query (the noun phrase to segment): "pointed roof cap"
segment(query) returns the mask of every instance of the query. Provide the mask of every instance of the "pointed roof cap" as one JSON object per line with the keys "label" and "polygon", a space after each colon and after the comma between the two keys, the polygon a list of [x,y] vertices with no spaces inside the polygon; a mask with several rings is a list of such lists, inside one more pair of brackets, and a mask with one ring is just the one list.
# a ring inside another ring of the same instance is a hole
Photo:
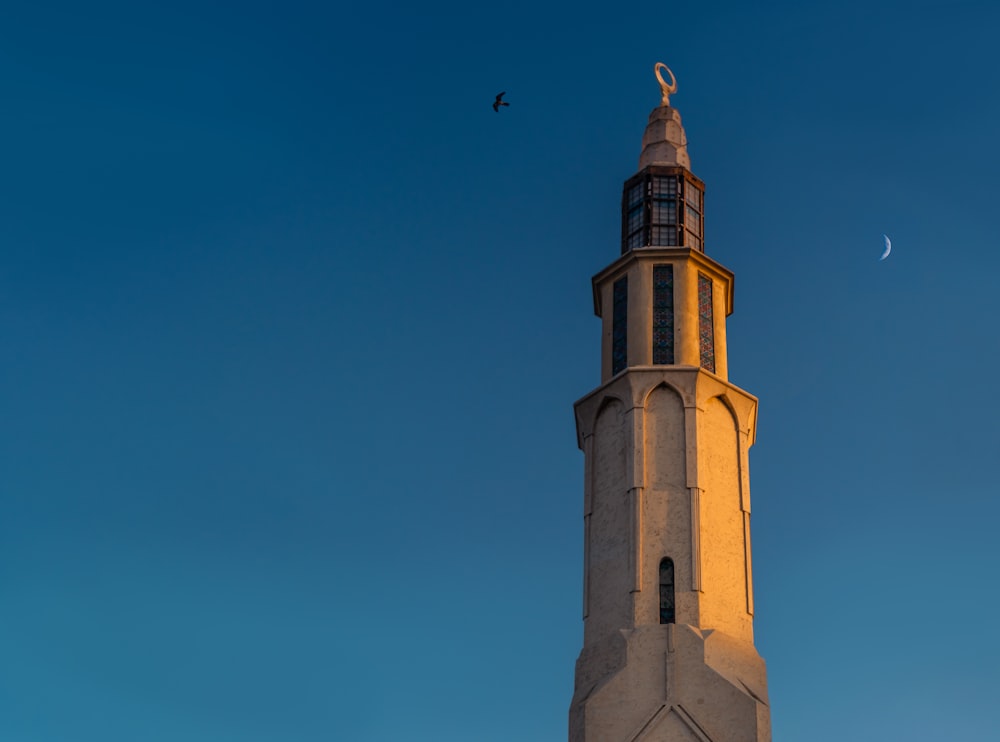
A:
{"label": "pointed roof cap", "polygon": [[[677,165],[690,170],[690,161],[686,147],[687,143],[679,112],[669,105],[669,96],[677,90],[676,79],[671,70],[662,62],[658,62],[653,68],[661,89],[661,105],[652,111],[642,141],[642,150],[639,160],[639,171],[650,165]],[[670,75],[670,83],[665,82],[661,74],[661,68]]]}

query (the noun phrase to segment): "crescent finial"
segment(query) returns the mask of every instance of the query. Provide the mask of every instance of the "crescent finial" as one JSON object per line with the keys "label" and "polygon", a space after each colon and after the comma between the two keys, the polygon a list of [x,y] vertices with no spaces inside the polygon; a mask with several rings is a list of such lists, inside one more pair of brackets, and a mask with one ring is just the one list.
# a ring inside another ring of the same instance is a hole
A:
{"label": "crescent finial", "polygon": [[[657,62],[654,67],[654,71],[661,88],[662,96],[661,106],[669,106],[669,95],[677,91],[677,83],[674,75],[667,65],[661,62]],[[660,72],[661,68],[667,71],[670,77],[671,82],[669,84],[665,82]]]}

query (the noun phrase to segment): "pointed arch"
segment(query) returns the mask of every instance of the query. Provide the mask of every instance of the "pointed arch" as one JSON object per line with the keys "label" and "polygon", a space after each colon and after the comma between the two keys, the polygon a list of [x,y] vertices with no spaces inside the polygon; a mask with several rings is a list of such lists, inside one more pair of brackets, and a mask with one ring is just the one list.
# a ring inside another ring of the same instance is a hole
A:
{"label": "pointed arch", "polygon": [[735,431],[738,431],[742,428],[739,411],[727,394],[725,392],[710,397],[709,401],[718,400],[729,413],[733,421]]}
{"label": "pointed arch", "polygon": [[617,403],[621,405],[623,413],[627,406],[625,400],[621,397],[615,394],[605,394],[601,399],[600,403],[594,407],[593,417],[590,421],[589,429],[593,432],[596,428],[597,422],[608,406]]}
{"label": "pointed arch", "polygon": [[664,388],[675,393],[680,399],[683,406],[685,397],[684,392],[680,387],[671,381],[666,379],[662,379],[645,393],[642,399],[642,407],[647,407],[650,399],[657,390]]}
{"label": "pointed arch", "polygon": [[750,614],[748,527],[747,514],[744,509],[743,484],[744,466],[738,415],[730,400],[722,393],[708,399],[699,418],[699,435],[706,445],[699,453],[699,481],[701,485],[702,585],[707,598],[701,603],[703,625],[715,627],[735,637],[748,638],[752,636],[752,618]]}
{"label": "pointed arch", "polygon": [[645,463],[645,479],[648,487],[663,492],[684,490],[687,481],[686,438],[686,418],[684,400],[680,390],[671,384],[664,381],[655,386],[644,399],[644,450],[651,453]]}
{"label": "pointed arch", "polygon": [[586,527],[586,576],[588,608],[584,629],[586,641],[610,634],[628,623],[631,607],[629,576],[625,567],[629,562],[629,511],[626,505],[627,493],[623,485],[626,480],[626,405],[621,399],[608,395],[599,406],[594,425],[589,474],[591,497],[591,510]]}

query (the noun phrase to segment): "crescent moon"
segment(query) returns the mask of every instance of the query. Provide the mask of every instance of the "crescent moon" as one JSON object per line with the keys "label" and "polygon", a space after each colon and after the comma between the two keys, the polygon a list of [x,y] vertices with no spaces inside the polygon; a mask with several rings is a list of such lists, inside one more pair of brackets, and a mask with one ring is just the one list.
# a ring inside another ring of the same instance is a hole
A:
{"label": "crescent moon", "polygon": [[[662,105],[665,106],[669,105],[669,95],[677,91],[677,87],[676,78],[668,66],[661,62],[657,62],[654,67],[655,75],[660,85],[662,93]],[[670,76],[671,81],[669,84],[665,82],[660,72],[661,68],[667,71]]]}
{"label": "crescent moon", "polygon": [[889,238],[884,234],[883,235],[885,246],[885,250],[879,259],[879,261],[885,260],[889,255],[891,251],[891,242]]}

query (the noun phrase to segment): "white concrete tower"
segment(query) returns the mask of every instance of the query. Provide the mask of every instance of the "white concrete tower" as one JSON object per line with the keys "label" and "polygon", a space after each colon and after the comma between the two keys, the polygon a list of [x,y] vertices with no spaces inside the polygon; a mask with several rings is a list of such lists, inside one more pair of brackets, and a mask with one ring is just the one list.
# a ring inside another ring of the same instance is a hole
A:
{"label": "white concrete tower", "polygon": [[748,450],[754,441],[757,399],[727,381],[726,318],[733,310],[733,274],[704,253],[704,184],[692,174],[679,113],[668,104],[676,82],[664,83],[659,63],[655,70],[663,91],[662,104],[650,114],[637,173],[625,183],[622,204],[622,255],[593,278],[595,309],[603,324],[601,386],[575,404],[578,441],[585,455],[584,530],[584,645],[579,657],[569,723],[569,742],[762,742],[771,740],[765,664],[754,648]]}

